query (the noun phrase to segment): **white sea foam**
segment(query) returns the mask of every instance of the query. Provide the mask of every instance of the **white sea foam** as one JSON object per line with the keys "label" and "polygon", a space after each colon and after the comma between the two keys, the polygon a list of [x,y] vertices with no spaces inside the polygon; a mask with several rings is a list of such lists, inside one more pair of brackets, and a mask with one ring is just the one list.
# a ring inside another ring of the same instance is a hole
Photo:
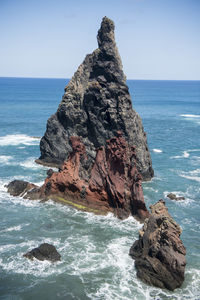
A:
{"label": "white sea foam", "polygon": [[[41,169],[48,170],[49,168],[49,167],[41,165],[42,164],[38,164],[35,162],[36,158],[34,157],[30,157],[24,161],[18,163],[21,167],[30,169],[37,170]],[[58,171],[58,169],[54,167],[55,168],[50,168],[54,170],[52,171],[56,171],[54,172]]]}
{"label": "white sea foam", "polygon": [[199,168],[191,171],[189,171],[189,174],[193,175],[197,175],[200,174],[200,169]]}
{"label": "white sea foam", "polygon": [[181,114],[180,116],[187,118],[200,118],[200,115],[188,114]]}
{"label": "white sea foam", "polygon": [[160,149],[154,149],[152,150],[156,153],[161,153],[164,152]]}
{"label": "white sea foam", "polygon": [[12,135],[1,136],[0,139],[0,146],[10,146],[8,145],[14,146],[22,144],[27,146],[34,145],[38,145],[40,140],[40,138],[32,137],[25,134],[10,134]]}
{"label": "white sea foam", "polygon": [[2,233],[16,231],[20,231],[22,227],[20,226],[22,225],[17,225],[19,226],[15,226],[9,227],[0,231]]}
{"label": "white sea foam", "polygon": [[152,187],[147,186],[143,185],[143,189],[145,190],[149,190],[155,192],[153,193],[158,193],[158,189],[155,189]]}
{"label": "white sea foam", "polygon": [[[40,244],[41,244],[41,241],[27,241],[29,242],[25,242],[18,244],[11,244],[0,247],[0,252],[3,253],[10,251],[13,252],[14,249],[17,249],[17,254],[11,255],[3,259],[1,257],[0,262],[0,264],[1,268],[7,272],[11,271],[15,273],[22,274],[31,274],[38,277],[46,277],[51,275],[52,274],[58,274],[63,272],[63,270],[57,267],[62,262],[58,262],[53,264],[51,262],[47,261],[39,261],[35,259],[31,261],[23,257],[23,254]],[[54,238],[55,239],[46,239],[45,242],[53,244],[57,247],[60,243],[59,244],[59,240]]]}
{"label": "white sea foam", "polygon": [[2,164],[6,165],[10,163],[10,161],[14,158],[12,156],[2,155],[0,155],[0,164]]}
{"label": "white sea foam", "polygon": [[42,169],[43,167],[42,165],[35,163],[35,158],[33,157],[29,157],[28,159],[24,161],[19,163],[20,166],[25,168],[34,169]]}
{"label": "white sea foam", "polygon": [[190,154],[189,155],[189,150],[181,152],[184,153],[182,155],[174,156],[170,157],[170,159],[174,159],[185,158],[189,158]]}
{"label": "white sea foam", "polygon": [[191,176],[183,174],[180,174],[181,177],[191,180],[195,181],[200,182],[200,177],[196,176]]}
{"label": "white sea foam", "polygon": [[200,176],[197,175],[200,175],[200,170],[198,167],[197,169],[185,172],[183,171],[179,173],[179,177],[180,176],[187,179],[195,181],[200,182]]}

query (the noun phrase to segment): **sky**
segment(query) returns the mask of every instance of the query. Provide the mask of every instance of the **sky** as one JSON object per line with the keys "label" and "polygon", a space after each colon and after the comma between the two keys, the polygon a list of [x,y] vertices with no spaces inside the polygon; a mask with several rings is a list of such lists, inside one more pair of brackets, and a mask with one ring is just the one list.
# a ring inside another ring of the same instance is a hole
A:
{"label": "sky", "polygon": [[128,79],[183,80],[200,80],[200,0],[81,0],[0,0],[0,77],[35,77],[58,78],[71,78],[76,70],[87,54],[97,48],[96,36],[102,19],[105,15],[115,22],[115,35],[117,44],[122,60],[124,71]]}

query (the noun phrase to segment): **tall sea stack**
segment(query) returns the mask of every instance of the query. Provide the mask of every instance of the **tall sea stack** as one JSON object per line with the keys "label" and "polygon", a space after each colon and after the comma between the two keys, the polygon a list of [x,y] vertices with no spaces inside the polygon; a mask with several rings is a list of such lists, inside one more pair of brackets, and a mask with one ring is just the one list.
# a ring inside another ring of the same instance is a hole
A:
{"label": "tall sea stack", "polygon": [[117,136],[117,132],[120,131],[128,144],[135,147],[136,165],[137,169],[142,176],[142,180],[150,180],[153,176],[153,172],[151,159],[147,143],[146,134],[144,131],[141,119],[137,113],[133,110],[131,99],[128,88],[126,84],[126,78],[123,72],[121,61],[115,41],[114,32],[114,24],[112,20],[104,17],[97,35],[98,47],[93,53],[88,55],[75,73],[68,85],[66,86],[64,95],[56,113],[48,119],[46,131],[40,142],[41,157],[35,162],[51,166],[60,166],[69,158],[70,154],[73,150],[70,140],[72,136],[79,136],[86,149],[87,163],[82,165],[81,170],[81,176],[85,181],[89,180],[96,156],[96,149],[102,146],[106,147],[106,141],[111,139]]}

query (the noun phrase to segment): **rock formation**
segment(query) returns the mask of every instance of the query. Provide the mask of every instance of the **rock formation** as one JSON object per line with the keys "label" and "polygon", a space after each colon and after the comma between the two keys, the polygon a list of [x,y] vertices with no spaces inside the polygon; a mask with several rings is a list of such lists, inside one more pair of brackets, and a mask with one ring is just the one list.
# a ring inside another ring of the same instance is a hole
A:
{"label": "rock formation", "polygon": [[98,48],[91,54],[87,55],[85,59],[76,72],[67,86],[61,102],[56,113],[48,119],[46,131],[40,143],[41,157],[35,162],[52,166],[61,166],[65,160],[69,157],[72,150],[70,139],[73,135],[80,137],[82,142],[85,146],[87,158],[87,164],[83,166],[81,179],[89,180],[95,160],[97,148],[106,146],[106,140],[111,139],[116,136],[117,131],[121,131],[126,140],[131,146],[135,146],[137,168],[144,180],[150,180],[153,176],[153,172],[150,154],[148,149],[146,135],[143,129],[141,118],[132,108],[131,98],[126,83],[126,79],[122,69],[122,64],[115,41],[114,34],[114,22],[104,16],[97,36]]}
{"label": "rock formation", "polygon": [[[110,211],[120,218],[125,218],[132,214],[142,221],[150,215],[145,206],[142,188],[142,180],[149,180],[153,175],[153,171],[145,133],[143,129],[141,118],[132,108],[131,100],[114,37],[114,23],[104,16],[97,37],[99,48],[86,57],[65,89],[65,93],[56,113],[48,119],[46,133],[40,142],[41,155],[39,163],[59,166],[59,172],[49,170],[45,182],[41,188],[34,187],[24,191],[24,198],[45,200],[52,199],[74,206],[80,209],[105,214]],[[20,185],[15,181],[14,186]]]}
{"label": "rock formation", "polygon": [[55,247],[55,246],[52,245],[47,243],[44,243],[39,246],[40,247],[35,248],[23,255],[25,257],[31,260],[32,260],[35,258],[41,261],[48,260],[52,262],[60,261],[61,257],[61,256],[57,251]]}
{"label": "rock formation", "polygon": [[135,266],[137,270],[137,276],[145,282],[155,286],[172,290],[181,286],[181,285],[184,280],[184,274],[186,262],[185,256],[186,254],[186,250],[180,238],[181,230],[180,226],[175,222],[169,214],[164,201],[161,200],[150,207],[152,212],[149,218],[145,220],[143,228],[139,233],[139,239],[133,245],[130,250],[130,254],[135,260]]}
{"label": "rock formation", "polygon": [[[142,186],[142,178],[136,167],[136,157],[135,148],[129,145],[123,137],[121,131],[116,133],[117,136],[107,140],[106,145],[96,149],[96,155],[94,163],[91,170],[89,180],[85,175],[85,171],[90,162],[86,150],[85,146],[79,137],[71,136],[70,143],[72,150],[68,158],[57,173],[50,169],[47,173],[47,177],[42,187],[30,189],[24,196],[24,198],[45,200],[52,199],[75,207],[79,209],[93,212],[97,214],[105,214],[111,211],[120,218],[127,218],[130,214],[142,221],[150,215],[146,208],[144,201]],[[14,184],[18,185],[16,180]]]}
{"label": "rock formation", "polygon": [[8,193],[12,195],[13,196],[24,196],[28,191],[33,189],[37,187],[37,186],[26,181],[19,180],[15,180],[6,185]]}

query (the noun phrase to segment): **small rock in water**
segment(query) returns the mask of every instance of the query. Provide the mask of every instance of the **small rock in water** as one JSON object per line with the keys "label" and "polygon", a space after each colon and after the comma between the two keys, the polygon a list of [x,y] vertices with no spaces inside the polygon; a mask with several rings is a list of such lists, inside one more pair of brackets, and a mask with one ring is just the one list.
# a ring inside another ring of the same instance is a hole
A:
{"label": "small rock in water", "polygon": [[180,226],[175,222],[169,214],[164,201],[160,200],[155,204],[150,207],[152,212],[149,218],[145,220],[143,228],[139,233],[139,239],[132,246],[129,253],[131,257],[135,259],[135,266],[137,270],[137,275],[140,279],[149,284],[158,287],[173,290],[181,286],[184,280],[184,276],[186,261],[185,257],[186,253],[186,250],[180,238],[181,230]]}
{"label": "small rock in water", "polygon": [[57,252],[56,248],[52,245],[47,243],[43,243],[37,248],[35,248],[23,255],[25,257],[31,260],[32,260],[35,258],[41,261],[47,260],[53,262],[60,261],[61,257],[61,255]]}
{"label": "small rock in water", "polygon": [[26,181],[19,180],[16,180],[12,181],[6,186],[8,190],[6,191],[9,193],[13,196],[24,196],[26,192],[27,192],[34,188],[37,188],[37,186],[33,184]]}
{"label": "small rock in water", "polygon": [[183,197],[177,197],[176,194],[172,193],[169,193],[167,196],[169,199],[178,201],[181,200],[185,200],[185,198]]}

